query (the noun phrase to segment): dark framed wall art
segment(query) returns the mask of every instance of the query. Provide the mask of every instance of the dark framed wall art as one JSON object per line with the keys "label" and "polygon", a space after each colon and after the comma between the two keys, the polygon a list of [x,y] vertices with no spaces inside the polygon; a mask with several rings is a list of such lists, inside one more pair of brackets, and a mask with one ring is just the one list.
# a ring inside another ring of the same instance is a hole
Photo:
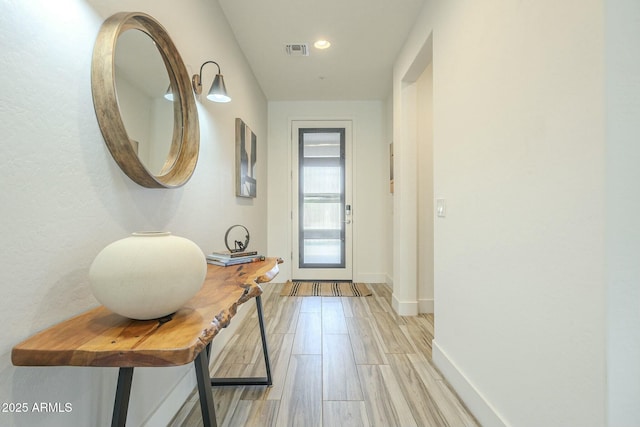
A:
{"label": "dark framed wall art", "polygon": [[255,167],[257,159],[257,137],[245,123],[240,118],[236,118],[236,196],[241,197],[255,198],[257,193],[257,185],[255,171]]}

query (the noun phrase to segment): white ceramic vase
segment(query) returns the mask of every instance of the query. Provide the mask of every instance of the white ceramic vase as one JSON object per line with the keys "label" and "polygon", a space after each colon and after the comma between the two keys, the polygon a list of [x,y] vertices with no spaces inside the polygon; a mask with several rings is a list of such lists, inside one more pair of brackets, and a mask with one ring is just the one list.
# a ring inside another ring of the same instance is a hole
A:
{"label": "white ceramic vase", "polygon": [[198,292],[204,281],[207,269],[206,259],[200,248],[193,242],[185,238],[174,236],[167,232],[139,232],[108,245],[97,255],[90,268],[89,274],[92,292],[98,301],[114,312],[129,318],[143,320],[163,317],[176,311]]}

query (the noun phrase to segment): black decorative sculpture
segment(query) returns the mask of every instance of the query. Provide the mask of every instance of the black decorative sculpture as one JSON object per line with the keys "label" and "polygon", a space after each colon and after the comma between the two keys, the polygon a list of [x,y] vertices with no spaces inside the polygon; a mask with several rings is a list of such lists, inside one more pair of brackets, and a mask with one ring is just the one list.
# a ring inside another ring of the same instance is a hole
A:
{"label": "black decorative sculpture", "polygon": [[[226,231],[225,236],[225,244],[229,252],[233,253],[245,251],[248,247],[250,239],[250,234],[248,230],[245,226],[238,224],[232,226]],[[231,232],[234,228],[240,228],[244,229],[245,233],[245,238],[244,242],[233,238],[233,249],[229,243],[229,236]]]}

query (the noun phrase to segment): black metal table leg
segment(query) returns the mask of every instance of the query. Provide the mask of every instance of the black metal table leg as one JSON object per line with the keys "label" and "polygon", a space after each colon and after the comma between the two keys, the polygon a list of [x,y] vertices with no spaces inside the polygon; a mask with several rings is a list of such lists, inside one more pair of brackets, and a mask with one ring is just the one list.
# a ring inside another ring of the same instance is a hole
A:
{"label": "black metal table leg", "polygon": [[213,400],[213,396],[209,380],[210,377],[208,363],[207,351],[201,351],[194,361],[198,386],[199,396],[203,422],[203,427],[217,427],[217,424]]}
{"label": "black metal table leg", "polygon": [[130,396],[134,367],[123,367],[119,369],[119,373],[116,392],[111,427],[123,427],[126,425],[126,421]]}
{"label": "black metal table leg", "polygon": [[255,298],[256,302],[258,319],[262,343],[262,347],[266,372],[266,377],[244,377],[222,378],[211,378],[210,382],[212,386],[227,386],[250,385],[262,385],[271,386],[272,384],[271,368],[269,359],[267,341],[261,301],[261,296]]}
{"label": "black metal table leg", "polygon": [[261,335],[262,345],[265,367],[266,371],[267,385],[271,386],[272,384],[271,368],[270,363],[267,342],[266,333],[263,315],[261,300],[261,296],[257,296],[256,299],[257,312],[260,330]]}

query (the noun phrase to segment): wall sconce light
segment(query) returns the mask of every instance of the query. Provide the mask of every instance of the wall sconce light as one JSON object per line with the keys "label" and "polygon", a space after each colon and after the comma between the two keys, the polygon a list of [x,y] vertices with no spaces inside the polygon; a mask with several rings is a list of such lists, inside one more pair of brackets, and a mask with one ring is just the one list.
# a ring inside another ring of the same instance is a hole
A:
{"label": "wall sconce light", "polygon": [[228,95],[226,89],[223,76],[221,73],[220,66],[214,61],[207,61],[201,65],[200,74],[194,74],[192,78],[192,84],[194,92],[199,96],[202,92],[202,74],[203,68],[206,64],[211,63],[215,64],[218,68],[218,72],[215,77],[206,98],[214,102],[220,102],[225,103],[231,101],[231,99]]}

